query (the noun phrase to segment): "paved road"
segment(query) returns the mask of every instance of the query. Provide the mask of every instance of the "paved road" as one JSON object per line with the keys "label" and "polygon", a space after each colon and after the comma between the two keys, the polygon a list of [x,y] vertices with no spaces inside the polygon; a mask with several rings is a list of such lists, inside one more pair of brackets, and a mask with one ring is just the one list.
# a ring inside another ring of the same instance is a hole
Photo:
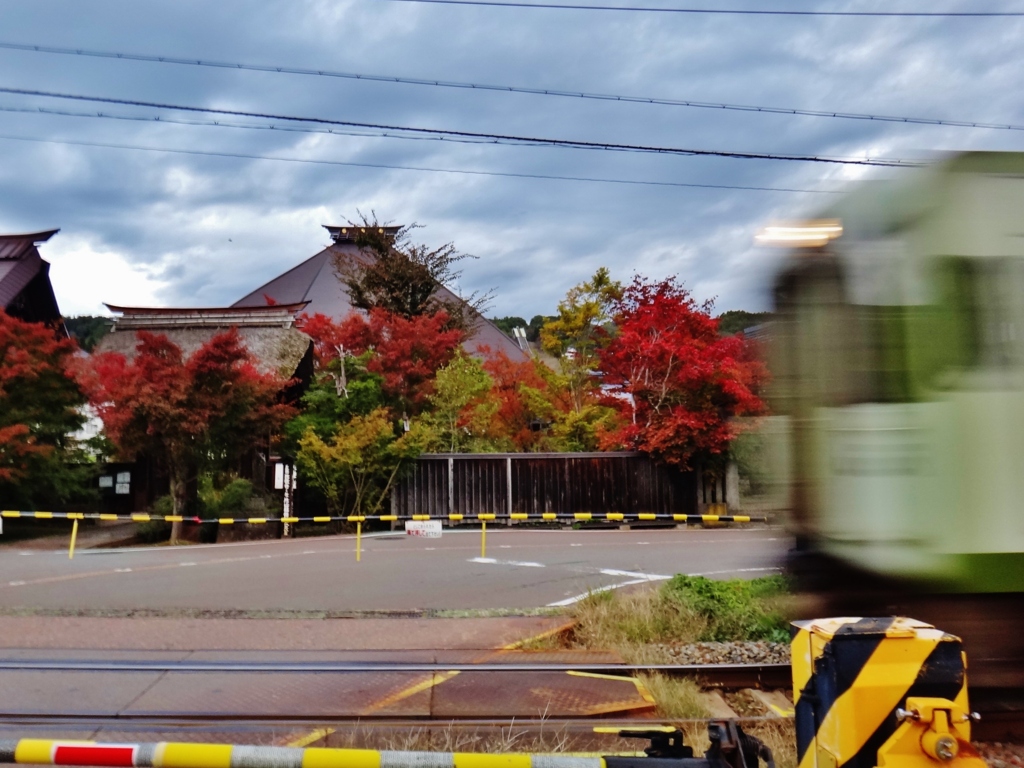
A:
{"label": "paved road", "polygon": [[204,610],[412,611],[422,609],[466,609],[525,608],[572,603],[591,590],[626,587],[664,579],[676,573],[705,574],[715,578],[746,577],[769,574],[777,568],[790,541],[783,532],[761,528],[620,531],[549,531],[488,530],[487,559],[480,559],[480,532],[447,532],[438,540],[391,534],[363,538],[362,562],[355,562],[355,540],[349,536],[201,546],[123,550],[80,550],[70,562],[66,553],[5,549],[0,554],[0,609],[27,608],[69,610],[183,609]]}

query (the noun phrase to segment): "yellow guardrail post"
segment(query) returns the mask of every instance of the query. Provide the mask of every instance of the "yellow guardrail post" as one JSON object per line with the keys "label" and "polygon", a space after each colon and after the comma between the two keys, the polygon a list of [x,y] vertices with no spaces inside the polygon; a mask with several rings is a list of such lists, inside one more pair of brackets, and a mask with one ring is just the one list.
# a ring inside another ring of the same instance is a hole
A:
{"label": "yellow guardrail post", "polygon": [[73,526],[71,535],[68,555],[69,559],[73,559],[77,535],[79,519],[76,516],[73,520]]}

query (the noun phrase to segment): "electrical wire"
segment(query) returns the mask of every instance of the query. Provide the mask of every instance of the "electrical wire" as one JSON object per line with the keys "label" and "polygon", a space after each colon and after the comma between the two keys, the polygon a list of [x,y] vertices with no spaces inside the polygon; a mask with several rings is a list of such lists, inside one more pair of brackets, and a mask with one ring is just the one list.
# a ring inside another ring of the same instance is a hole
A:
{"label": "electrical wire", "polygon": [[201,67],[275,73],[456,89],[501,92],[557,97],[681,107],[803,116],[984,129],[1024,131],[1024,125],[973,121],[870,114],[827,110],[813,110],[783,107],[674,99],[662,97],[609,94],[556,89],[491,84],[346,72],[278,65],[266,65],[96,50],[27,44],[0,41],[0,49],[7,50]]}
{"label": "electrical wire", "polygon": [[484,139],[491,143],[536,146],[551,146],[563,148],[673,155],[822,163],[846,165],[892,167],[913,167],[920,164],[895,159],[867,158],[843,158],[808,155],[696,149],[519,136],[514,135],[401,126],[236,110],[230,110],[108,97],[91,96],[21,88],[0,87],[0,93],[100,103],[106,103],[198,113],[216,114],[371,129],[441,137]]}
{"label": "electrical wire", "polygon": [[440,168],[302,158],[259,155],[255,154],[119,144],[114,143],[18,136],[0,134],[0,140],[152,152],[210,157],[311,164],[319,165],[426,172],[527,179],[604,183],[647,186],[710,189],[796,193],[839,194],[840,191],[774,187],[674,182],[571,176]]}
{"label": "electrical wire", "polygon": [[515,2],[514,0],[388,0],[395,2],[453,5],[576,10],[649,12],[697,15],[784,16],[809,17],[913,18],[991,18],[1024,17],[1024,11],[945,12],[937,11],[819,11],[797,10],[741,9],[723,9],[621,6]]}

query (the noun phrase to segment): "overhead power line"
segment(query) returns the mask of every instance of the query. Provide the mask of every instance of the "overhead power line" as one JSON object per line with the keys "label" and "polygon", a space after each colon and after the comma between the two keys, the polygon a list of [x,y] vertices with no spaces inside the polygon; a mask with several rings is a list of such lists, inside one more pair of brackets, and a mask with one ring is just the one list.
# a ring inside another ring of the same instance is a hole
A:
{"label": "overhead power line", "polygon": [[847,165],[893,167],[912,167],[919,164],[895,159],[865,158],[844,158],[794,154],[747,152],[699,149],[521,136],[517,135],[402,126],[237,110],[231,110],[128,99],[82,95],[22,88],[0,87],[0,93],[100,103],[106,103],[198,113],[215,114],[370,129],[449,138],[488,140],[493,143],[533,146],[550,146],[563,148],[673,155],[823,163]]}
{"label": "overhead power line", "polygon": [[1024,11],[974,11],[970,12],[910,11],[823,11],[801,10],[731,9],[624,6],[517,2],[513,0],[389,0],[393,2],[428,3],[433,4],[548,9],[606,11],[652,12],[697,15],[779,16],[802,17],[852,17],[875,18],[991,18],[1024,17]]}
{"label": "overhead power line", "polygon": [[153,55],[27,44],[0,41],[0,49],[154,63],[320,77],[456,89],[502,92],[557,97],[681,107],[803,116],[903,123],[956,127],[1024,131],[1024,125],[848,112],[832,110],[812,110],[784,107],[675,99],[665,97],[626,95],[531,87],[347,72],[279,65],[269,65]]}
{"label": "overhead power line", "polygon": [[0,140],[88,147],[224,158],[309,164],[318,165],[470,175],[525,179],[604,183],[648,186],[709,189],[795,193],[838,194],[838,191],[779,187],[694,183],[556,175],[441,168],[289,157],[272,156],[244,153],[198,150],[85,141],[18,136],[0,134]]}

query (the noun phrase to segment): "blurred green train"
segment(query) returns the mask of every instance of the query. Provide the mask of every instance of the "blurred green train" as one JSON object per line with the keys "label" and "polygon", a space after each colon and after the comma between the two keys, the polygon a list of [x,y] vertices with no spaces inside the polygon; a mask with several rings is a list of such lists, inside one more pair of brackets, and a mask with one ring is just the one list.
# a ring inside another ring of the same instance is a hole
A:
{"label": "blurred green train", "polygon": [[891,181],[867,182],[812,221],[765,229],[760,239],[790,247],[773,288],[778,319],[772,328],[774,409],[788,425],[792,527],[797,543],[793,569],[801,582],[833,597],[836,607],[907,608],[934,622],[937,612],[992,626],[990,630],[1018,650],[1024,649],[1024,359],[1024,153],[975,152],[958,155]]}

